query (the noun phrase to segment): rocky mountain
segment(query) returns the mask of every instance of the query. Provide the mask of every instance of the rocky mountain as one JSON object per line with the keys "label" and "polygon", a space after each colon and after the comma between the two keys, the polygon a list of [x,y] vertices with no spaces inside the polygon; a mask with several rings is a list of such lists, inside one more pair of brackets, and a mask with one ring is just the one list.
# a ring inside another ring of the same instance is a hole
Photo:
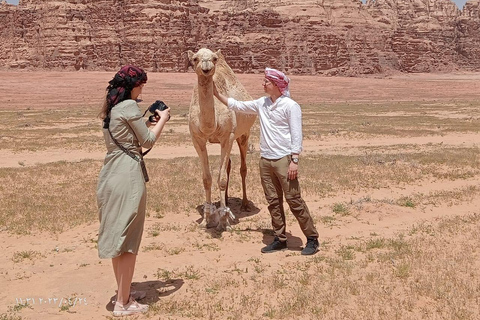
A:
{"label": "rocky mountain", "polygon": [[185,51],[207,47],[213,50],[220,49],[236,72],[258,72],[268,66],[296,74],[355,75],[396,72],[438,72],[460,70],[480,70],[480,0],[469,0],[461,11],[451,0],[367,0],[365,4],[358,0],[159,0],[20,0],[18,7],[0,2],[0,69],[15,69],[115,70],[127,63],[137,64],[150,71],[167,72],[183,72],[189,70]]}

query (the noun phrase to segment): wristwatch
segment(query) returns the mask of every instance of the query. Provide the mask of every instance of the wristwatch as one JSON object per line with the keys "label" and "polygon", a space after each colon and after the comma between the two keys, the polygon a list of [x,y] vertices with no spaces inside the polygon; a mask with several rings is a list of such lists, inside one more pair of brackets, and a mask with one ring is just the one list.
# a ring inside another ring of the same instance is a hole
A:
{"label": "wristwatch", "polygon": [[299,158],[297,157],[292,157],[292,161],[294,164],[298,164],[299,160]]}

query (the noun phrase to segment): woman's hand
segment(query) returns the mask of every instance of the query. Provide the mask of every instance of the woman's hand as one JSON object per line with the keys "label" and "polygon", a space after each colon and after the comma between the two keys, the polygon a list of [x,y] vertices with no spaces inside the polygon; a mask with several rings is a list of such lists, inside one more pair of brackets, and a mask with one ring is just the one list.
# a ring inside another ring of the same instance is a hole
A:
{"label": "woman's hand", "polygon": [[156,111],[155,109],[155,115],[151,118],[155,118],[156,121],[154,127],[150,130],[155,134],[156,138],[156,142],[157,141],[166,123],[170,118],[170,109],[168,106],[166,109],[161,111],[157,109]]}
{"label": "woman's hand", "polygon": [[156,111],[155,109],[156,115],[157,122],[161,121],[163,119],[164,123],[165,122],[169,120],[170,120],[170,109],[168,106],[166,109],[161,111],[157,109]]}
{"label": "woman's hand", "polygon": [[[147,127],[149,128],[154,125],[155,125],[157,121],[156,116],[153,116],[150,120],[150,117],[146,122]],[[154,121],[149,121],[152,120]]]}

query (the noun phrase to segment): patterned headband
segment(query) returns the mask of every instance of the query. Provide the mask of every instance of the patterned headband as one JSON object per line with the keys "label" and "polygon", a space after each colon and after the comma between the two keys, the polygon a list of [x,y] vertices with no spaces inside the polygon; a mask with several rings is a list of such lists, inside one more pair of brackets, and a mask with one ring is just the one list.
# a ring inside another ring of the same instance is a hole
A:
{"label": "patterned headband", "polygon": [[290,97],[289,86],[290,79],[283,73],[275,69],[267,68],[265,70],[265,78],[273,82],[279,89],[281,93],[285,96]]}
{"label": "patterned headband", "polygon": [[110,107],[112,107],[118,103],[128,98],[132,89],[142,84],[147,82],[147,75],[145,71],[140,68],[130,65],[126,65],[119,70],[111,81],[109,81],[109,85],[107,88],[107,101]]}

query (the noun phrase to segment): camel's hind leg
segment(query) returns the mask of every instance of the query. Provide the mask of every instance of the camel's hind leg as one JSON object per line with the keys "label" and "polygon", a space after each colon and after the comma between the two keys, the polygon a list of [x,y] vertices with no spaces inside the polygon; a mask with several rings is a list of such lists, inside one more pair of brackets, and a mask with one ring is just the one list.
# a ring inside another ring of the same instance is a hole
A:
{"label": "camel's hind leg", "polygon": [[220,203],[221,203],[219,208],[220,222],[217,229],[221,230],[225,230],[228,224],[228,218],[234,220],[235,218],[230,210],[227,206],[227,194],[229,175],[230,156],[233,142],[234,140],[234,135],[235,134],[231,133],[228,138],[221,142],[221,161],[218,180],[218,185],[220,192]]}
{"label": "camel's hind leg", "polygon": [[193,144],[196,150],[200,160],[202,169],[202,177],[204,188],[205,193],[206,201],[204,205],[204,221],[201,223],[207,227],[214,227],[218,225],[218,218],[215,214],[215,207],[211,200],[211,194],[212,178],[210,170],[209,165],[208,155],[206,147],[206,141],[193,139]]}
{"label": "camel's hind leg", "polygon": [[225,192],[225,203],[227,207],[228,205],[228,194],[229,178],[231,170],[231,160],[229,157],[227,168],[227,182]]}
{"label": "camel's hind leg", "polygon": [[248,144],[249,136],[248,134],[244,134],[237,139],[237,143],[239,147],[240,153],[241,163],[240,172],[242,180],[242,186],[243,196],[241,208],[242,211],[250,211],[249,202],[247,198],[246,187],[247,166],[246,163],[246,156],[248,148]]}

